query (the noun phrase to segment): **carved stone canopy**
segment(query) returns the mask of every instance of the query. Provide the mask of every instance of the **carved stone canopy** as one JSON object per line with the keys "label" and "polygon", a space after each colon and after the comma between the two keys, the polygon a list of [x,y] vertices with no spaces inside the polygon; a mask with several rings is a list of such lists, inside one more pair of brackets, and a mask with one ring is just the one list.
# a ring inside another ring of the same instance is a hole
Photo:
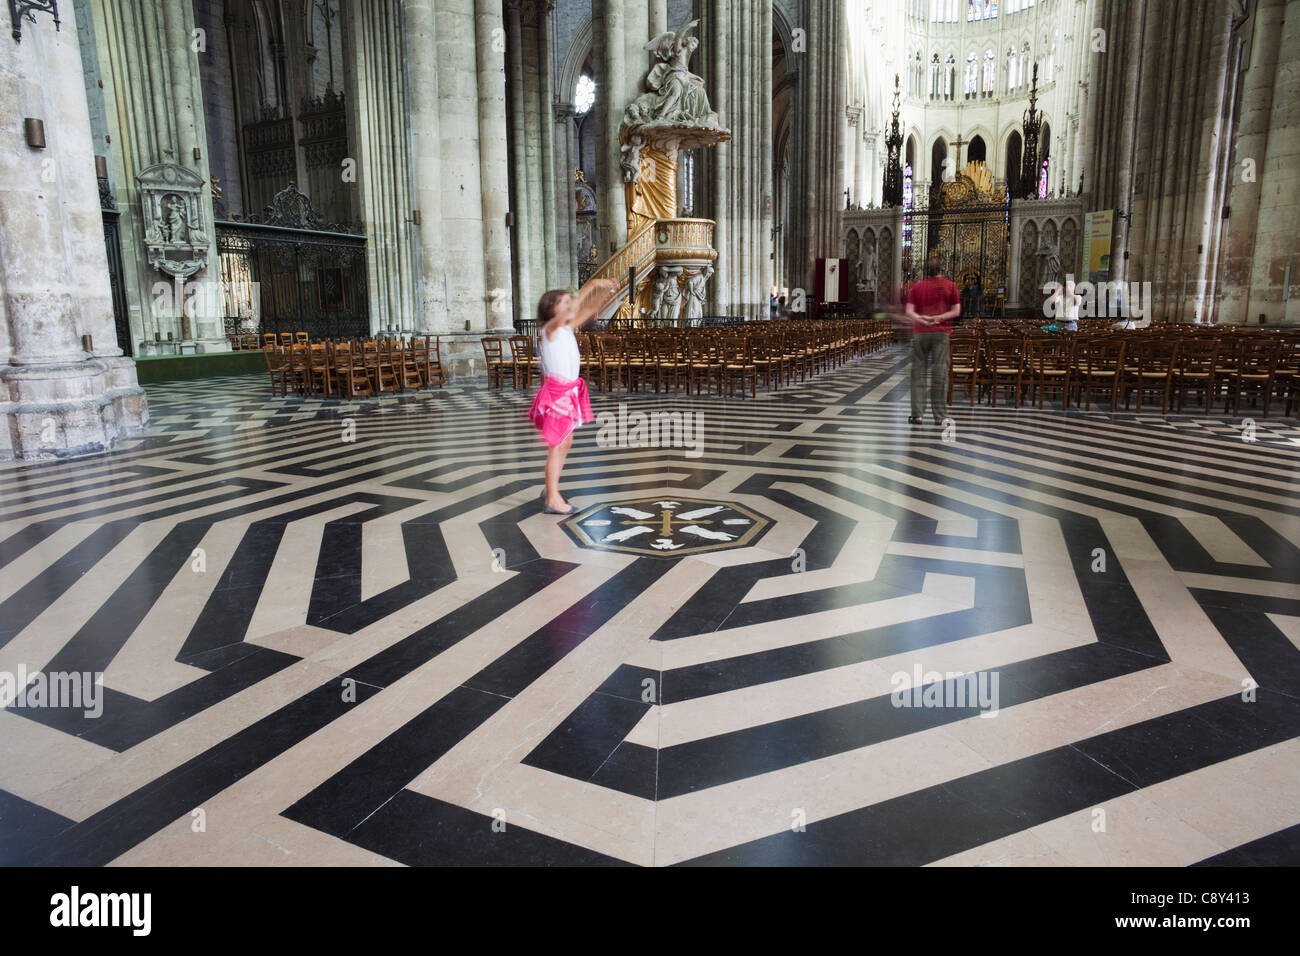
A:
{"label": "carved stone canopy", "polygon": [[731,139],[730,131],[721,126],[718,115],[710,106],[703,79],[689,70],[689,61],[699,43],[698,38],[689,35],[699,21],[691,21],[681,31],[664,33],[645,44],[644,49],[651,53],[655,61],[643,81],[645,91],[634,99],[626,108],[620,130],[620,142],[627,146],[638,135],[644,144],[674,159],[678,150],[712,146]]}
{"label": "carved stone canopy", "polygon": [[172,277],[187,278],[208,266],[208,225],[202,195],[205,180],[196,172],[178,164],[162,163],[147,168],[137,175],[142,208],[142,222],[148,263]]}

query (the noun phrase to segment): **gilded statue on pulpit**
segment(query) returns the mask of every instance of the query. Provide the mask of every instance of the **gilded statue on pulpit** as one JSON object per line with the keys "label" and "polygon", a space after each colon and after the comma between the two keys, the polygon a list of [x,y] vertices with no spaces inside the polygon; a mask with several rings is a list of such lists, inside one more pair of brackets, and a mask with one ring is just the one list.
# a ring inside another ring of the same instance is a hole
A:
{"label": "gilded statue on pulpit", "polygon": [[627,106],[619,132],[629,237],[653,220],[677,217],[676,179],[678,150],[713,146],[730,138],[730,132],[719,125],[718,114],[711,109],[702,78],[690,72],[688,61],[698,46],[698,39],[690,35],[698,21],[692,21],[677,33],[664,33],[644,45],[656,61],[644,79],[645,91]]}
{"label": "gilded statue on pulpit", "polygon": [[625,195],[629,237],[649,222],[656,220],[674,218],[676,210],[676,162],[666,154],[642,145],[637,151],[637,175],[629,179],[625,177]]}

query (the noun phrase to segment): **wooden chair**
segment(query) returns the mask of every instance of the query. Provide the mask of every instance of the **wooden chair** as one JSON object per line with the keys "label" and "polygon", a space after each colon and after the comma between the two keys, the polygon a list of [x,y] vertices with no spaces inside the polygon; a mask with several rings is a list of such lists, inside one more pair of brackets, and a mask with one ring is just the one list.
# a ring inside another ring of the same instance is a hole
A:
{"label": "wooden chair", "polygon": [[440,344],[438,336],[427,336],[420,337],[412,337],[412,346],[424,388],[436,385],[441,388],[445,385],[445,376],[440,358]]}
{"label": "wooden chair", "polygon": [[395,347],[394,356],[400,385],[403,390],[412,389],[418,390],[423,386],[424,380],[421,370],[417,347],[413,339],[405,344],[399,342]]}
{"label": "wooden chair", "polygon": [[519,389],[521,375],[525,389],[531,388],[534,375],[540,376],[539,362],[534,349],[532,337],[525,335],[516,335],[509,338],[511,353],[511,363],[514,388]]}
{"label": "wooden chair", "polygon": [[307,346],[308,362],[308,386],[311,394],[333,395],[335,390],[330,358],[325,343],[315,343]]}
{"label": "wooden chair", "polygon": [[1092,339],[1081,340],[1076,351],[1076,359],[1073,373],[1077,378],[1077,384],[1086,410],[1090,410],[1093,396],[1098,393],[1109,393],[1111,411],[1115,410],[1120,377],[1122,373],[1125,349],[1127,344],[1124,338],[1118,335],[1108,335]]}
{"label": "wooden chair", "polygon": [[243,338],[243,348],[246,350],[256,350],[263,347],[259,345],[259,337],[255,334],[246,334]]}
{"label": "wooden chair", "polygon": [[288,378],[290,374],[288,359],[284,350],[278,346],[272,345],[263,349],[264,355],[271,381],[271,392],[274,397],[278,384],[280,397],[286,397],[288,386]]}
{"label": "wooden chair", "polygon": [[293,333],[283,332],[279,334],[279,345],[288,348],[295,344],[293,338]]}
{"label": "wooden chair", "polygon": [[1239,415],[1242,395],[1258,396],[1262,405],[1262,417],[1268,417],[1280,343],[1273,335],[1253,336],[1241,338],[1237,355],[1236,368],[1229,381],[1229,397],[1224,410],[1230,402],[1233,415]]}
{"label": "wooden chair", "polygon": [[712,395],[713,382],[717,380],[719,396],[723,394],[721,363],[713,350],[710,336],[702,333],[688,336],[686,343],[687,354],[688,392],[698,395],[701,382],[705,385],[707,395]]}
{"label": "wooden chair", "polygon": [[1016,408],[1021,405],[1024,380],[1024,370],[1023,339],[1016,337],[990,337],[984,350],[987,372],[986,379],[989,389],[991,407],[995,407],[999,390],[1004,389],[1009,390]]}
{"label": "wooden chair", "polygon": [[1289,417],[1292,413],[1293,405],[1300,403],[1300,349],[1300,333],[1289,333],[1281,334],[1274,385],[1279,399],[1284,401],[1284,415]]}
{"label": "wooden chair", "polygon": [[512,366],[511,362],[506,360],[503,355],[503,340],[498,337],[483,337],[481,343],[485,358],[489,389],[493,387],[503,387],[505,369]]}
{"label": "wooden chair", "polygon": [[783,337],[783,358],[791,374],[795,375],[800,382],[813,374],[813,351],[806,341],[807,330],[797,328],[786,331]]}
{"label": "wooden chair", "polygon": [[598,358],[601,387],[603,391],[616,391],[624,385],[627,368],[624,341],[620,335],[607,333],[596,335],[596,349]]}
{"label": "wooden chair", "polygon": [[655,333],[650,338],[650,346],[654,362],[656,392],[666,390],[667,382],[671,379],[675,395],[688,376],[685,360],[679,353],[677,337],[670,333]]}
{"label": "wooden chair", "polygon": [[756,334],[750,337],[751,352],[756,369],[756,376],[762,376],[765,390],[773,389],[773,381],[779,388],[783,372],[783,354],[773,340],[773,336],[766,334]]}
{"label": "wooden chair", "polygon": [[956,382],[960,380],[968,394],[969,404],[974,405],[978,387],[978,375],[980,367],[980,344],[977,336],[970,335],[954,336],[950,337],[949,347],[948,404],[951,405]]}
{"label": "wooden chair", "polygon": [[588,384],[589,391],[599,389],[600,374],[599,355],[594,333],[582,332],[575,332],[575,337],[579,347],[580,363],[580,375]]}
{"label": "wooden chair", "polygon": [[624,339],[627,380],[629,392],[636,390],[638,379],[643,390],[647,389],[650,378],[654,373],[655,361],[647,333],[639,332],[626,335]]}
{"label": "wooden chair", "polygon": [[274,333],[264,333],[262,336],[262,348],[264,349],[270,347],[278,347],[279,343],[277,337]]}
{"label": "wooden chair", "polygon": [[366,367],[364,356],[354,343],[345,342],[335,344],[332,366],[332,370],[340,395],[347,398],[369,397],[374,394],[371,384],[370,374]]}
{"label": "wooden chair", "polygon": [[1203,397],[1205,414],[1212,412],[1214,394],[1218,391],[1216,382],[1219,342],[1214,336],[1186,336],[1180,343],[1172,377],[1171,386],[1175,400],[1175,412],[1181,414],[1184,410],[1187,393],[1191,391],[1199,394]]}
{"label": "wooden chair", "polygon": [[1062,397],[1062,409],[1068,409],[1071,386],[1073,339],[1059,336],[1047,336],[1027,341],[1027,372],[1030,377],[1034,401],[1039,409],[1043,408],[1044,397],[1050,392],[1059,390]]}
{"label": "wooden chair", "polygon": [[1121,381],[1120,388],[1124,396],[1125,408],[1129,407],[1130,391],[1136,392],[1136,412],[1141,413],[1144,394],[1149,391],[1157,392],[1161,398],[1161,415],[1167,414],[1168,410],[1178,346],[1178,339],[1155,334],[1144,334],[1131,339],[1128,346],[1124,374]]}
{"label": "wooden chair", "polygon": [[368,369],[372,372],[378,393],[399,391],[398,367],[393,352],[394,346],[391,339],[372,341],[365,343],[365,353]]}
{"label": "wooden chair", "polygon": [[756,397],[757,367],[750,352],[748,340],[742,333],[726,337],[723,344],[722,381],[725,394],[729,395],[734,394],[734,386],[739,381],[741,397],[745,397],[745,387],[748,382],[751,397]]}
{"label": "wooden chair", "polygon": [[295,344],[307,345],[310,344],[309,333],[301,331],[294,333],[294,340]]}
{"label": "wooden chair", "polygon": [[309,353],[306,346],[295,344],[286,347],[289,358],[289,368],[292,387],[298,395],[304,395],[310,394],[311,372],[309,364]]}

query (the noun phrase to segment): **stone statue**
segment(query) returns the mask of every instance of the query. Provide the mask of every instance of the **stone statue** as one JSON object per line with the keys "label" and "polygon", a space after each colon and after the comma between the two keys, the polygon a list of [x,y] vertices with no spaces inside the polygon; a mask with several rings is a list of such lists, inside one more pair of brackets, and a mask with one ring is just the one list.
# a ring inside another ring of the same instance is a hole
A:
{"label": "stone statue", "polygon": [[680,267],[671,268],[667,267],[661,267],[660,273],[665,284],[661,305],[657,313],[657,317],[663,319],[674,319],[678,318],[681,302],[681,291],[678,282],[678,278],[682,271]]}
{"label": "stone statue", "polygon": [[859,265],[859,287],[864,291],[874,291],[876,287],[877,267],[877,255],[874,248],[868,248]]}
{"label": "stone statue", "polygon": [[667,287],[667,281],[661,272],[660,277],[655,279],[652,288],[651,301],[648,314],[651,317],[657,317],[661,310]]}
{"label": "stone statue", "polygon": [[172,244],[183,244],[189,242],[189,230],[183,201],[178,196],[170,196],[166,201],[166,212],[163,222],[163,230],[168,242]]}
{"label": "stone statue", "polygon": [[1036,254],[1041,260],[1039,282],[1040,288],[1050,283],[1059,283],[1061,275],[1060,249],[1056,244],[1049,244],[1040,246]]}
{"label": "stone statue", "polygon": [[689,61],[699,44],[698,38],[687,35],[698,25],[698,20],[692,20],[679,33],[666,32],[643,46],[657,60],[645,80],[646,92],[637,97],[626,109],[624,119],[625,126],[653,123],[718,125],[718,115],[711,110],[702,78],[690,72]]}
{"label": "stone statue", "polygon": [[698,271],[686,278],[683,292],[684,302],[684,319],[698,319],[703,317],[707,283],[715,271],[711,265],[706,265]]}
{"label": "stone statue", "polygon": [[175,164],[164,163],[151,166],[136,175],[140,195],[143,235],[149,265],[177,278],[187,278],[207,266],[208,253],[204,210],[212,207],[204,199],[203,190],[209,183],[195,171]]}
{"label": "stone statue", "polygon": [[637,182],[641,174],[642,151],[645,145],[644,137],[633,133],[629,142],[620,148],[621,156],[620,163],[623,173],[624,183],[633,184]]}

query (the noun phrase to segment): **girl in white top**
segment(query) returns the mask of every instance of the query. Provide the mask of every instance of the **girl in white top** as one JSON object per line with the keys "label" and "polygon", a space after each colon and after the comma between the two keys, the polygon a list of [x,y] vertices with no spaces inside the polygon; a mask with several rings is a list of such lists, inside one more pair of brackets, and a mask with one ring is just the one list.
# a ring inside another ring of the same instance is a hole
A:
{"label": "girl in white top", "polygon": [[539,352],[543,377],[557,377],[567,382],[578,378],[580,373],[580,353],[574,331],[570,325],[561,325],[552,329],[550,336],[542,333],[539,337]]}
{"label": "girl in white top", "polygon": [[[539,352],[544,379],[543,390],[551,380],[563,385],[580,378],[580,354],[574,330],[594,317],[613,294],[617,292],[617,285],[609,280],[591,280],[576,296],[561,290],[548,291],[541,299],[538,310],[539,336]],[[545,468],[545,488],[542,495],[546,514],[571,514],[574,510],[558,492],[559,476],[572,441],[571,433],[559,443],[549,448]]]}
{"label": "girl in white top", "polygon": [[1081,296],[1077,294],[1073,276],[1068,276],[1062,288],[1058,289],[1048,301],[1056,318],[1061,329],[1077,331],[1078,327],[1079,306],[1081,301]]}

